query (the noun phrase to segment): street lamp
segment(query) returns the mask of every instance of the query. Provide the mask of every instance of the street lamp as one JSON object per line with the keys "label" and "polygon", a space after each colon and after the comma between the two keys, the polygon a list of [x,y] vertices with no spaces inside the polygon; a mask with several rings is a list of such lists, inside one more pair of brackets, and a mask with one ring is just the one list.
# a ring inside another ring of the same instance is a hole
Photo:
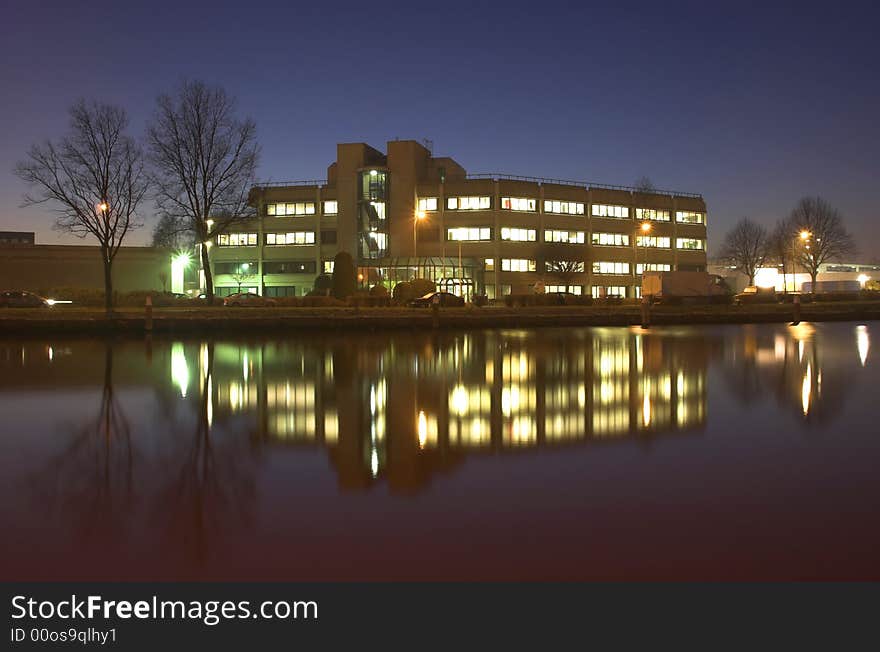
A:
{"label": "street lamp", "polygon": [[97,205],[97,209],[103,213],[107,212],[109,207],[105,199],[104,201],[103,201]]}
{"label": "street lamp", "polygon": [[648,233],[650,233],[652,226],[649,222],[644,222],[640,225],[640,229],[643,235],[644,261],[642,276],[644,279],[644,274],[647,270],[647,258],[648,246],[646,238]]}
{"label": "street lamp", "polygon": [[416,261],[416,277],[418,277],[417,245],[417,230],[419,221],[423,220],[426,216],[425,212],[421,210],[417,210],[414,214],[413,225],[413,256]]}

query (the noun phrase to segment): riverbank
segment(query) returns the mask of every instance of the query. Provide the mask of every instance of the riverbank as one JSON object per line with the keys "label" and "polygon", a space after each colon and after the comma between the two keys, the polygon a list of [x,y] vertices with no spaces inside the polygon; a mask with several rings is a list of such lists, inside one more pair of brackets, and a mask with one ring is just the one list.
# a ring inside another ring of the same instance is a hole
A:
{"label": "riverbank", "polygon": [[[221,307],[155,308],[149,325],[144,309],[122,308],[109,318],[99,309],[56,307],[48,310],[0,309],[0,335],[143,332],[149,330],[158,333],[194,333],[311,330],[361,330],[495,328],[558,326],[628,326],[642,324],[639,306],[619,305],[615,306],[596,306],[448,308],[440,309],[435,317],[431,309],[389,308],[227,308]],[[787,304],[739,306],[708,305],[704,306],[654,306],[650,312],[650,325],[687,325],[791,322],[794,317],[794,306]],[[801,321],[863,321],[880,319],[880,301],[858,301],[804,304],[801,308]]]}

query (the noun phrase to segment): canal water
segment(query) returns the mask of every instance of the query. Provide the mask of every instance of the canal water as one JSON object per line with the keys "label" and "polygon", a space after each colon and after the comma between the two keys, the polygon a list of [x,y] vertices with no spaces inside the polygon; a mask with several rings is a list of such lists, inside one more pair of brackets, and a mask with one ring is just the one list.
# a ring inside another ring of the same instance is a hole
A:
{"label": "canal water", "polygon": [[235,580],[604,579],[880,579],[880,403],[877,323],[802,324],[798,325],[510,330],[462,332],[272,336],[235,339],[25,339],[0,341],[0,518],[4,550],[1,579]]}

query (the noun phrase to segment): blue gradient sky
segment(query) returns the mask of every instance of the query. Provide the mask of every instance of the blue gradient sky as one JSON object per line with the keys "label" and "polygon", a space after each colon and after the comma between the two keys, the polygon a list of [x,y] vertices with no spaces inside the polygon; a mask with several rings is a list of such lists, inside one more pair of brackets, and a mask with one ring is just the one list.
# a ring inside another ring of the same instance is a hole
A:
{"label": "blue gradient sky", "polygon": [[[51,230],[52,216],[41,207],[19,208],[24,187],[11,170],[32,142],[59,135],[66,126],[66,108],[77,97],[98,98],[127,106],[135,133],[140,136],[157,94],[189,76],[224,85],[257,122],[263,150],[260,178],[274,180],[323,178],[338,142],[365,141],[379,147],[394,137],[434,140],[436,154],[453,156],[471,172],[498,172],[626,184],[645,174],[659,187],[702,192],[709,203],[710,248],[734,221],[745,214],[769,225],[805,194],[821,194],[841,210],[859,241],[863,259],[880,257],[880,236],[877,232],[880,134],[880,51],[876,27],[879,10],[839,2],[811,9],[798,5],[772,7],[766,3],[615,3],[607,6],[548,2],[311,3],[273,2],[202,3],[122,2],[12,2],[3,4],[0,39],[3,96],[0,105],[0,229],[36,230],[40,242],[68,241]],[[148,224],[131,242],[147,242],[153,218],[148,204]]]}

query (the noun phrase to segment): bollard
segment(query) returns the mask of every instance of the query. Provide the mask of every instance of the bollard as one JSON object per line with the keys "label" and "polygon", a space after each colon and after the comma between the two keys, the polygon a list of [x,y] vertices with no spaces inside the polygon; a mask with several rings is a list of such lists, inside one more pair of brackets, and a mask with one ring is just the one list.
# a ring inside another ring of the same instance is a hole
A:
{"label": "bollard", "polygon": [[145,302],[145,330],[149,332],[152,331],[153,326],[152,305],[152,299],[151,295],[147,295]]}
{"label": "bollard", "polygon": [[798,325],[801,320],[801,306],[800,295],[795,295],[793,298],[793,320],[792,325]]}
{"label": "bollard", "polygon": [[642,296],[641,301],[641,327],[647,329],[650,325],[650,302],[648,296]]}

